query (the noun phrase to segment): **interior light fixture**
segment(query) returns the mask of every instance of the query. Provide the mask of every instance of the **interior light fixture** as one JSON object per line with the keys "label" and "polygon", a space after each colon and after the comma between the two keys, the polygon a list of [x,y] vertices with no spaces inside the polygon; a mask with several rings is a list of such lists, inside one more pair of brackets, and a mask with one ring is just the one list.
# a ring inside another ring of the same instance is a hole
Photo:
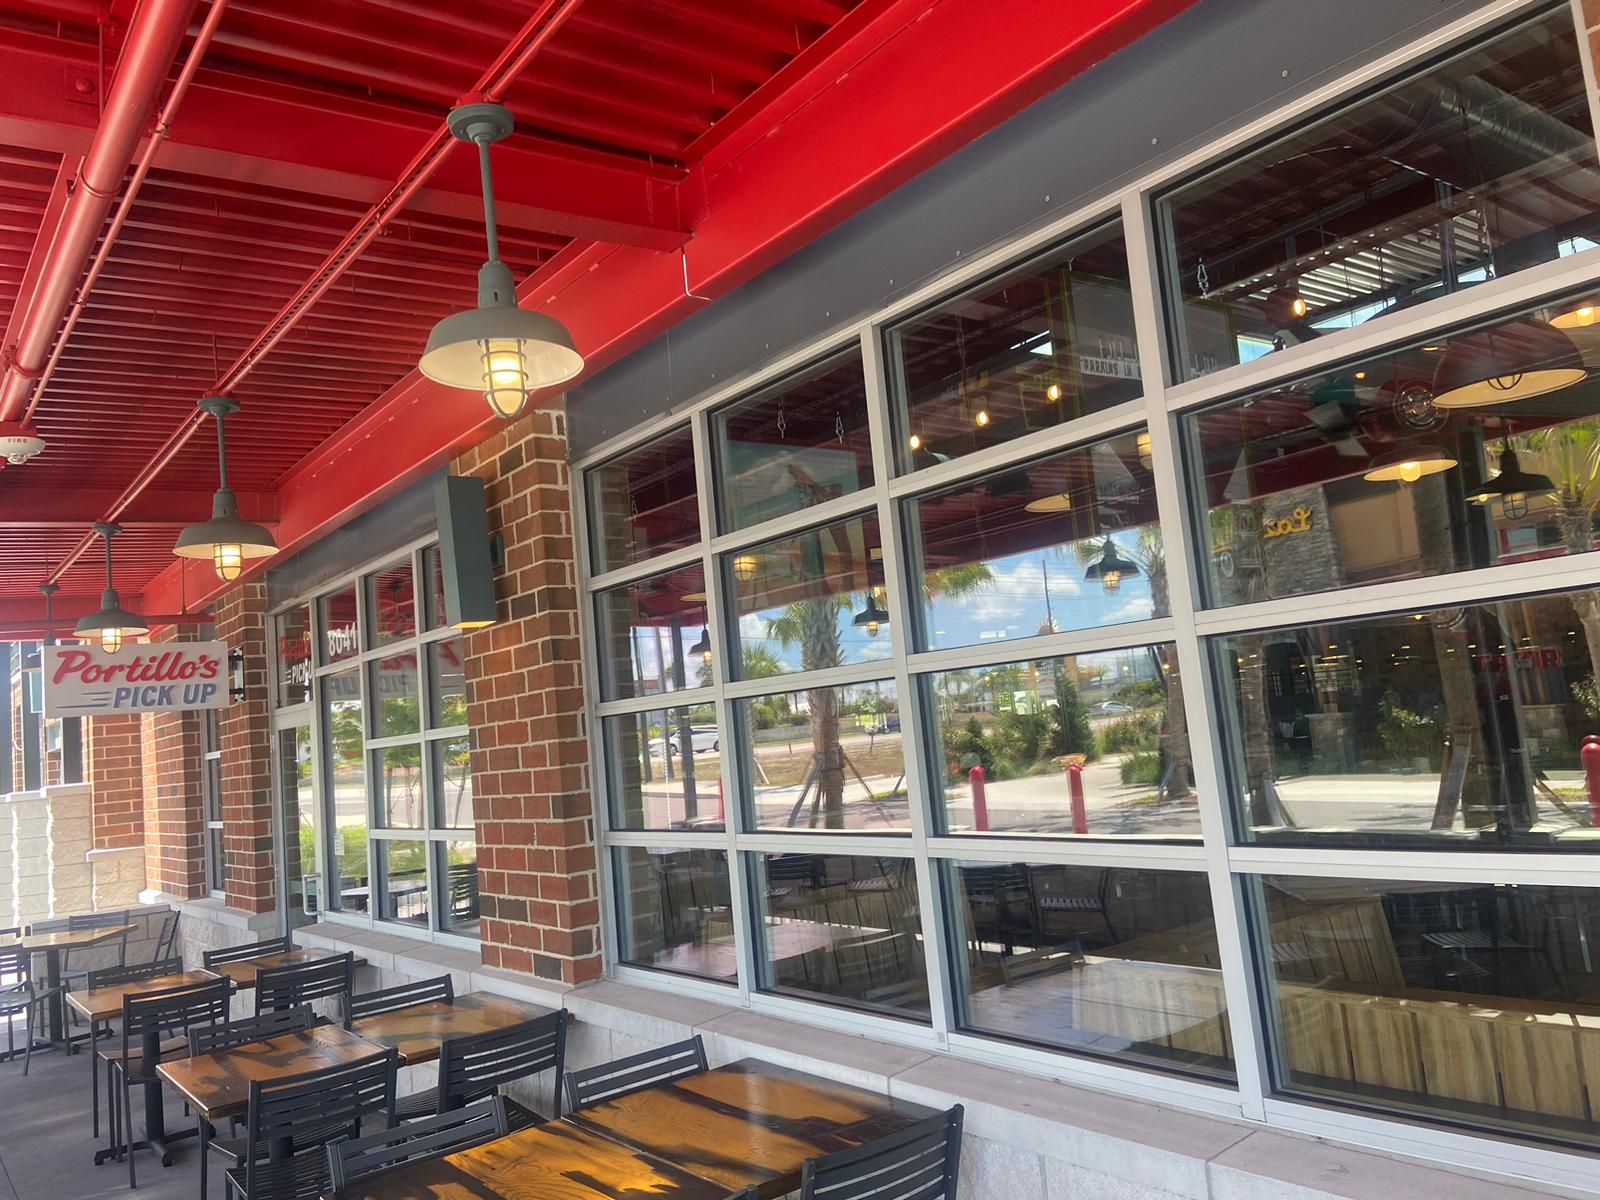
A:
{"label": "interior light fixture", "polygon": [[209,520],[184,528],[174,547],[174,553],[180,557],[210,559],[219,578],[227,582],[236,581],[242,573],[246,559],[274,555],[279,549],[271,532],[261,525],[240,519],[235,495],[229,486],[225,432],[225,417],[239,410],[239,401],[227,396],[207,396],[198,401],[198,407],[216,420],[219,463],[219,486],[213,497],[213,514]]}
{"label": "interior light fixture", "polygon": [[690,649],[690,654],[699,654],[705,666],[710,666],[712,659],[712,648],[708,627],[703,627],[700,638]]}
{"label": "interior light fixture", "polygon": [[1308,303],[1304,297],[1300,295],[1295,295],[1290,304],[1290,310],[1293,316],[1298,319],[1306,316],[1309,310]]}
{"label": "interior light fixture", "polygon": [[1456,466],[1457,460],[1435,447],[1403,447],[1388,452],[1376,459],[1362,477],[1368,482],[1399,482],[1409,486],[1425,476],[1441,473]]}
{"label": "interior light fixture", "polygon": [[987,427],[990,422],[990,417],[986,408],[979,408],[975,415],[975,423],[980,427]]}
{"label": "interior light fixture", "polygon": [[1053,402],[1059,402],[1063,395],[1063,391],[1061,387],[1058,383],[1052,383],[1047,387],[1046,392],[1047,399]]}
{"label": "interior light fixture", "polygon": [[1558,315],[1549,322],[1553,327],[1561,330],[1590,327],[1600,321],[1600,307],[1591,301]]}
{"label": "interior light fixture", "polygon": [[514,127],[513,115],[503,105],[476,102],[455,108],[448,117],[449,130],[457,139],[477,145],[482,185],[488,258],[478,275],[478,308],[445,317],[434,326],[418,367],[427,378],[451,387],[481,391],[494,413],[509,421],[522,413],[530,392],[562,385],[579,375],[584,364],[566,327],[552,316],[518,307],[513,275],[500,257],[490,160],[490,146],[510,135]]}
{"label": "interior light fixture", "polygon": [[1141,571],[1137,564],[1120,553],[1111,536],[1107,535],[1100,558],[1089,565],[1084,574],[1085,581],[1099,580],[1106,595],[1116,595],[1120,590],[1122,580],[1126,577],[1139,575]]}
{"label": "interior light fixture", "polygon": [[1147,470],[1151,469],[1153,461],[1151,434],[1147,431],[1142,431],[1137,434],[1135,439],[1138,459],[1142,467]]}
{"label": "interior light fixture", "polygon": [[920,435],[913,433],[908,440],[909,447],[913,452],[920,451],[923,447],[923,441]]}
{"label": "interior light fixture", "polygon": [[869,590],[864,608],[854,616],[852,623],[853,627],[864,628],[869,637],[876,637],[882,625],[888,624],[890,619],[888,612],[879,605],[875,590]]}
{"label": "interior light fixture", "polygon": [[1500,452],[1498,472],[1473,492],[1468,494],[1467,499],[1477,504],[1486,504],[1498,497],[1501,501],[1503,514],[1510,519],[1520,519],[1529,513],[1528,496],[1551,493],[1557,490],[1551,478],[1542,474],[1527,472],[1521,468],[1515,449],[1507,441]]}
{"label": "interior light fixture", "polygon": [[1024,507],[1024,511],[1035,513],[1057,513],[1069,511],[1073,508],[1070,494],[1066,492],[1059,492],[1029,501]]}
{"label": "interior light fixture", "polygon": [[1506,405],[1563,389],[1583,381],[1588,373],[1574,344],[1567,335],[1547,322],[1521,320],[1452,339],[1438,362],[1433,383],[1435,408],[1456,409]]}
{"label": "interior light fixture", "polygon": [[102,649],[108,653],[118,653],[127,637],[140,635],[150,632],[148,626],[142,617],[123,608],[113,582],[111,541],[122,529],[113,523],[98,523],[93,526],[95,532],[103,538],[105,549],[106,587],[103,592],[101,609],[79,620],[73,634],[83,640],[98,640]]}
{"label": "interior light fixture", "polygon": [[736,580],[742,584],[747,584],[753,581],[758,573],[760,565],[758,557],[752,553],[746,553],[735,556],[732,562],[732,569]]}

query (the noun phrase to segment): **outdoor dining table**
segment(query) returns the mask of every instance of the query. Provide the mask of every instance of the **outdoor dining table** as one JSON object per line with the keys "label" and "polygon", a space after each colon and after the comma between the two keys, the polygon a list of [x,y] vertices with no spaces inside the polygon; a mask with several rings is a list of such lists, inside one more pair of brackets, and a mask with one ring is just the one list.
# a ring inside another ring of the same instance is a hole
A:
{"label": "outdoor dining table", "polygon": [[44,953],[46,960],[46,987],[56,993],[50,999],[48,1022],[48,1039],[51,1044],[63,1044],[66,1038],[65,1027],[65,1010],[59,990],[61,983],[61,956],[64,951],[89,947],[116,939],[135,930],[138,926],[130,924],[99,928],[24,935],[14,943],[33,953]]}
{"label": "outdoor dining table", "polygon": [[351,1028],[360,1036],[379,1045],[397,1049],[401,1066],[430,1062],[440,1058],[443,1040],[507,1028],[547,1015],[552,1010],[483,992],[456,996],[450,1004],[438,1000],[356,1020]]}
{"label": "outdoor dining table", "polygon": [[[253,990],[257,984],[257,976],[260,971],[273,968],[323,961],[337,956],[337,951],[296,948],[292,950],[269,953],[250,958],[214,964],[209,970],[230,980],[237,990]],[[359,968],[367,965],[365,959],[358,956],[353,961],[354,967]]]}
{"label": "outdoor dining table", "polygon": [[[96,1037],[99,1026],[122,1015],[125,997],[140,995],[209,982],[217,977],[215,973],[203,969],[183,972],[107,986],[69,994],[68,1003],[88,1020],[90,1030],[88,1048],[91,1076],[91,1101],[95,1129],[98,1130],[98,1082]],[[147,1140],[165,1150],[164,1110],[158,1089],[145,1088],[145,1123]],[[140,1055],[159,1054],[159,1037],[152,1036],[144,1039]],[[113,1153],[109,1147],[96,1151],[95,1160],[97,1165]]]}

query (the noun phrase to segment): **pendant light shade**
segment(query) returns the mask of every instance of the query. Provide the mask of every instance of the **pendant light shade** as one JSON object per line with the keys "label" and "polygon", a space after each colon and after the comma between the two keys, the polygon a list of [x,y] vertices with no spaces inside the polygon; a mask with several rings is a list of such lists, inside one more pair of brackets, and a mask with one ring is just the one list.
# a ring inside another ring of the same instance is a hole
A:
{"label": "pendant light shade", "polygon": [[712,661],[712,647],[708,627],[703,627],[700,638],[690,649],[690,654],[699,654],[705,666],[710,666]]}
{"label": "pendant light shade", "polygon": [[102,609],[83,618],[75,626],[74,635],[82,640],[98,640],[102,649],[111,654],[120,651],[127,637],[142,635],[149,632],[148,626],[142,617],[123,608],[113,584],[111,539],[121,531],[118,525],[99,522],[93,529],[104,539],[106,568],[106,587],[102,595]]}
{"label": "pendant light shade", "polygon": [[1454,338],[1445,349],[1437,366],[1433,383],[1435,407],[1443,410],[1506,405],[1570,387],[1588,377],[1578,350],[1566,333],[1549,323],[1526,319]]}
{"label": "pendant light shade", "polygon": [[1100,557],[1085,570],[1084,578],[1088,581],[1099,580],[1106,595],[1117,595],[1123,578],[1141,574],[1138,564],[1120,554],[1112,538],[1108,534]]}
{"label": "pendant light shade", "polygon": [[418,367],[426,377],[450,387],[480,391],[496,415],[507,421],[520,415],[531,392],[564,384],[579,375],[584,363],[564,325],[549,315],[518,308],[513,275],[500,258],[489,147],[511,134],[514,124],[510,111],[497,104],[475,103],[453,109],[448,122],[453,136],[478,147],[483,193],[488,260],[479,271],[478,308],[445,317],[433,327]]}
{"label": "pendant light shade", "polygon": [[1457,460],[1435,447],[1402,447],[1380,456],[1362,476],[1368,482],[1398,482],[1411,485],[1424,476],[1441,473],[1457,466]]}
{"label": "pendant light shade", "polygon": [[214,417],[217,427],[219,462],[219,487],[214,495],[212,519],[184,528],[176,543],[174,553],[180,557],[210,559],[219,578],[227,582],[237,580],[242,573],[246,559],[270,556],[279,550],[272,534],[264,526],[240,519],[235,495],[228,484],[225,418],[240,407],[233,397],[211,396],[200,399],[197,407]]}
{"label": "pendant light shade", "polygon": [[882,626],[888,624],[890,619],[888,612],[881,607],[874,592],[869,591],[864,608],[853,617],[852,627],[865,629],[869,637],[876,637]]}
{"label": "pendant light shade", "polygon": [[1506,517],[1517,519],[1527,515],[1529,495],[1540,495],[1555,492],[1557,488],[1551,478],[1545,475],[1526,471],[1521,468],[1516,451],[1507,443],[1499,455],[1499,471],[1466,498],[1474,503],[1487,504],[1499,497]]}
{"label": "pendant light shade", "polygon": [[1562,313],[1551,320],[1550,324],[1558,329],[1586,328],[1600,322],[1600,304],[1590,300],[1578,306]]}

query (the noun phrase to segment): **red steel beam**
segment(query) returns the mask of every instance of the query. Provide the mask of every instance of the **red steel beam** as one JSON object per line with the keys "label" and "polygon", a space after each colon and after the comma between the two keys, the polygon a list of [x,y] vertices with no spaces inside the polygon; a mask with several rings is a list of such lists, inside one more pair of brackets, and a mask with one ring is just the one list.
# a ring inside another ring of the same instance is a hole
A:
{"label": "red steel beam", "polygon": [[[592,373],[773,264],[963,145],[1186,8],[1194,0],[983,0],[895,0],[873,7],[869,19],[807,58],[805,73],[769,90],[769,107],[735,132],[721,135],[689,183],[704,194],[704,205],[684,257],[627,247],[573,246],[557,255],[519,289],[524,301],[566,322]],[[280,481],[279,545],[294,551],[428,473],[500,426],[477,395],[440,388],[412,374]],[[184,594],[197,606],[226,589],[212,574],[176,563],[145,586],[150,603],[170,605]]]}

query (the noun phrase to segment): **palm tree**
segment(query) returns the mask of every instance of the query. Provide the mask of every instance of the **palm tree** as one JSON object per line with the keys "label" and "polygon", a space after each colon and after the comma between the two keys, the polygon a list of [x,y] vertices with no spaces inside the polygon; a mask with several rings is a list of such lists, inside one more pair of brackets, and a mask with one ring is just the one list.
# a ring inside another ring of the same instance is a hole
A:
{"label": "palm tree", "polygon": [[[1521,439],[1541,470],[1557,485],[1552,495],[1565,547],[1569,554],[1586,553],[1594,549],[1592,529],[1595,512],[1600,506],[1600,419],[1586,418],[1531,432]],[[1591,677],[1600,681],[1600,594],[1593,589],[1574,593],[1570,600],[1584,630],[1591,662]]]}

